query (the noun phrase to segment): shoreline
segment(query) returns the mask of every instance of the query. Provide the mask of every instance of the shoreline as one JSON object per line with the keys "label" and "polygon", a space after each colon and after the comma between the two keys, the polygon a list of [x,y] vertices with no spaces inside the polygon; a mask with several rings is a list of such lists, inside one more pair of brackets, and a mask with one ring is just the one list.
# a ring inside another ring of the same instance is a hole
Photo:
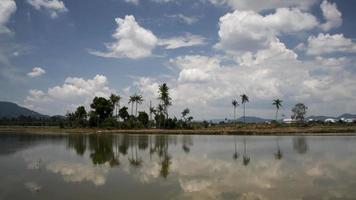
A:
{"label": "shoreline", "polygon": [[191,129],[176,129],[172,130],[162,129],[111,129],[77,128],[69,128],[47,127],[30,127],[8,126],[0,127],[0,134],[7,133],[20,133],[31,134],[54,135],[83,134],[146,134],[150,135],[157,134],[182,135],[243,135],[278,136],[308,135],[317,136],[356,136],[356,125],[349,126],[332,126],[312,127],[289,127],[267,128],[256,128],[252,127],[234,128],[223,128]]}

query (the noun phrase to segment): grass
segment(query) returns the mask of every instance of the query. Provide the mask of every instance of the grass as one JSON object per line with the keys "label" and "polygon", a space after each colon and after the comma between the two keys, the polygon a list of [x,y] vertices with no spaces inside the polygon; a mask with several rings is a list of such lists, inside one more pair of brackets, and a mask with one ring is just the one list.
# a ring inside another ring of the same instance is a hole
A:
{"label": "grass", "polygon": [[118,133],[141,134],[179,134],[202,135],[292,135],[299,134],[322,135],[356,135],[356,124],[316,124],[299,126],[297,125],[271,124],[248,124],[246,125],[240,124],[236,127],[232,125],[218,125],[207,128],[182,130],[180,129],[169,130],[165,129],[131,129],[127,130],[119,129],[79,128],[61,128],[57,127],[33,126],[29,127],[23,126],[0,126],[0,133],[22,133],[45,134],[57,134],[92,133]]}

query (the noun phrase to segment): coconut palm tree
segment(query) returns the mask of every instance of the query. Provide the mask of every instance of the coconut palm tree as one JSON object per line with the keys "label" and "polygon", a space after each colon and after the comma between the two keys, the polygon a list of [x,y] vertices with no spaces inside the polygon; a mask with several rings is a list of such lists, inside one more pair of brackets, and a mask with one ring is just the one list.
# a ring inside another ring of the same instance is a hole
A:
{"label": "coconut palm tree", "polygon": [[248,101],[249,103],[249,98],[246,94],[242,94],[241,97],[241,104],[243,104],[244,113],[244,125],[246,123],[246,119],[245,118],[246,118],[245,111],[245,105]]}
{"label": "coconut palm tree", "polygon": [[142,95],[137,95],[136,93],[135,98],[136,108],[136,112],[135,116],[137,117],[137,112],[138,104],[140,104],[141,105],[144,100],[143,99]]}
{"label": "coconut palm tree", "polygon": [[136,103],[136,99],[135,95],[131,95],[129,98],[129,102],[127,103],[131,104],[131,115],[133,115],[133,108],[135,101]]}
{"label": "coconut palm tree", "polygon": [[163,85],[159,85],[159,95],[158,99],[160,100],[162,105],[164,109],[164,112],[166,116],[166,119],[168,119],[168,108],[171,104],[172,106],[171,97],[169,95],[169,88],[166,83],[161,84]]}
{"label": "coconut palm tree", "polygon": [[281,107],[282,107],[282,103],[283,101],[279,99],[274,99],[272,105],[274,105],[276,108],[276,114],[275,119],[277,122],[278,118],[278,112]]}
{"label": "coconut palm tree", "polygon": [[239,107],[239,104],[237,100],[235,99],[232,100],[232,105],[234,109],[234,122],[236,128],[236,109],[238,105]]}
{"label": "coconut palm tree", "polygon": [[122,98],[118,95],[112,94],[111,93],[110,100],[112,103],[114,107],[115,113],[115,117],[118,117],[118,111],[120,108],[119,103],[121,99]]}

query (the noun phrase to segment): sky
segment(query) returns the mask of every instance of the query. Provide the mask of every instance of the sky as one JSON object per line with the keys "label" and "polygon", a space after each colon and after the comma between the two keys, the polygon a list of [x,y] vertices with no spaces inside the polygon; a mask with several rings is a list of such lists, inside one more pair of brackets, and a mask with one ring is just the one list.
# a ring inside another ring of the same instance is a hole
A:
{"label": "sky", "polygon": [[[290,116],[292,107],[297,103],[304,103],[308,108],[308,115],[324,115],[337,116],[343,113],[356,113],[356,24],[355,1],[327,0],[194,0],[12,0],[0,0],[0,101],[10,101],[44,114],[55,115],[63,115],[74,110],[78,105],[84,105],[88,108],[94,96],[108,97],[112,92],[122,96],[121,105],[127,107],[128,97],[135,93],[142,94],[145,101],[138,109],[147,111],[150,103],[157,105],[157,92],[159,84],[168,83],[173,103],[169,110],[170,115],[179,117],[182,110],[188,106],[195,120],[233,118],[232,99],[240,99],[241,94],[248,94],[250,101],[246,105],[246,115],[268,118],[274,118],[275,109],[271,101],[278,98],[284,100],[280,115]],[[241,105],[238,109],[238,116],[243,114]]]}

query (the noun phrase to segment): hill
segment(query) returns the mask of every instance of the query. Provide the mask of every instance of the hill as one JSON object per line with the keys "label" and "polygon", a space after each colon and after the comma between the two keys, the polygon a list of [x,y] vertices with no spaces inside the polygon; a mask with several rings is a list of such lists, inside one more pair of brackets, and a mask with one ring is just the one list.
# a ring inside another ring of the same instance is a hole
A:
{"label": "hill", "polygon": [[[246,116],[246,123],[263,123],[267,121],[271,121],[271,119],[266,119],[253,116]],[[211,120],[206,120],[208,121],[212,121],[214,123],[218,123],[223,121],[227,122],[223,119],[213,119]],[[239,122],[243,122],[244,118],[242,117],[240,117],[236,119],[238,123]],[[226,120],[230,123],[233,123],[234,120],[232,119],[228,119]]]}
{"label": "hill", "polygon": [[17,105],[17,104],[10,102],[6,102],[0,101],[0,118],[5,118],[3,117],[10,118],[15,118],[21,116],[28,116],[38,118],[46,118],[49,116],[44,115],[26,108]]}

